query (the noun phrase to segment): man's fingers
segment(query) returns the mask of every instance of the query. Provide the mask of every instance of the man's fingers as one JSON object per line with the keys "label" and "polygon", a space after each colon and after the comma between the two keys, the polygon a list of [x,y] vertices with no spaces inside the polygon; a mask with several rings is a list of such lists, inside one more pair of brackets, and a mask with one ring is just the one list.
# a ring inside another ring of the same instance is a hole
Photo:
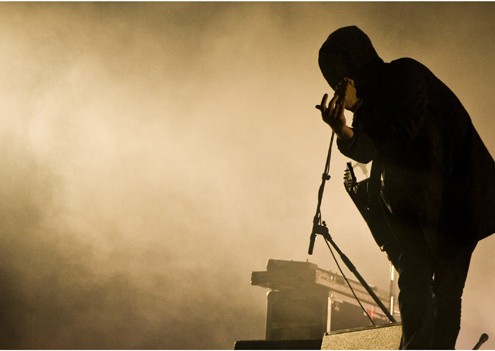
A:
{"label": "man's fingers", "polygon": [[314,107],[322,112],[324,112],[326,108],[326,103],[328,96],[329,95],[325,93],[323,96],[322,100],[320,105],[317,105]]}
{"label": "man's fingers", "polygon": [[337,101],[339,97],[337,94],[335,95],[334,95],[329,104],[329,109],[333,111],[335,109]]}
{"label": "man's fingers", "polygon": [[321,105],[322,106],[326,106],[326,102],[328,97],[328,95],[329,94],[325,93],[322,98]]}
{"label": "man's fingers", "polygon": [[335,94],[327,105],[328,94],[324,94],[320,105],[316,105],[315,108],[321,111],[322,117],[325,122],[331,125],[341,118],[339,117],[343,111],[344,107],[344,100],[340,100],[340,96],[337,94]]}
{"label": "man's fingers", "polygon": [[335,120],[339,119],[342,112],[344,108],[345,104],[345,103],[343,100],[339,102],[335,102],[335,105],[331,111],[330,118]]}

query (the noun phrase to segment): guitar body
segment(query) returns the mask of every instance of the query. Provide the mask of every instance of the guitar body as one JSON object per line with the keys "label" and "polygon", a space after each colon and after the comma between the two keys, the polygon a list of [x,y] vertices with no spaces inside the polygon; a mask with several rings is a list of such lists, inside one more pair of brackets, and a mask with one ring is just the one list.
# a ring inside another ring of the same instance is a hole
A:
{"label": "guitar body", "polygon": [[385,244],[386,244],[397,239],[393,232],[390,222],[393,220],[391,211],[387,206],[382,196],[379,196],[378,203],[371,207],[369,203],[368,188],[369,178],[357,182],[351,163],[348,161],[344,177],[344,185],[349,195],[367,224],[375,241],[382,251]]}

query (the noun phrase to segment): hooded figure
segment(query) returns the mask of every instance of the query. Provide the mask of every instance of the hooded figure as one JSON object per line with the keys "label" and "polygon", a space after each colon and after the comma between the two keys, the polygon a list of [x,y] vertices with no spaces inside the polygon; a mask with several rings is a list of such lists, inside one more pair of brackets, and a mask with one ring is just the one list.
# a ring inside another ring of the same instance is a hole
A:
{"label": "hooded figure", "polygon": [[383,60],[379,57],[367,35],[355,26],[350,26],[339,29],[331,34],[321,48],[319,54],[319,66],[325,78],[334,91],[337,85],[346,77],[356,80],[359,70],[366,65],[376,63],[383,63]]}
{"label": "hooded figure", "polygon": [[[340,28],[330,35],[319,51],[319,65],[325,79],[336,92],[333,102],[326,108],[326,96],[320,108],[324,119],[336,131],[339,150],[345,155],[361,163],[373,162],[369,187],[382,185],[382,194],[392,215],[392,225],[396,240],[381,244],[399,273],[399,300],[403,329],[402,348],[421,349],[454,349],[460,326],[461,298],[472,252],[478,241],[495,232],[495,162],[477,133],[467,112],[453,92],[422,64],[410,58],[403,58],[387,63],[379,57],[367,35],[355,26]],[[342,99],[346,106],[354,112],[352,127],[347,127],[343,111],[338,110],[337,98]],[[359,102],[350,104],[353,95]]]}

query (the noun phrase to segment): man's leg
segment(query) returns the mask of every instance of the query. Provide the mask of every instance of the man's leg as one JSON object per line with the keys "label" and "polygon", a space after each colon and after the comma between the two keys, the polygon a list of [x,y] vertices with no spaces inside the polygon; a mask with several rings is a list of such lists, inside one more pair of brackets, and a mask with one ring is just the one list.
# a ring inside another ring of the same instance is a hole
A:
{"label": "man's leg", "polygon": [[434,300],[436,309],[435,322],[435,338],[432,346],[434,349],[453,350],[460,330],[462,293],[466,280],[472,253],[476,245],[465,246],[450,249],[448,254],[440,254],[434,265],[435,274],[433,286]]}
{"label": "man's leg", "polygon": [[399,274],[398,282],[399,288],[399,305],[401,314],[402,328],[403,333],[401,343],[401,349],[430,349],[434,338],[434,313],[432,295],[432,268],[431,261],[428,250],[420,250],[417,243],[408,243],[400,242],[401,247],[400,254],[394,258],[390,257]]}
{"label": "man's leg", "polygon": [[396,224],[395,230],[400,238],[396,241],[387,245],[385,249],[399,274],[398,282],[399,288],[399,304],[401,315],[403,333],[401,343],[401,349],[431,349],[434,338],[434,310],[432,292],[433,265],[430,251],[419,228],[415,226],[400,225]]}

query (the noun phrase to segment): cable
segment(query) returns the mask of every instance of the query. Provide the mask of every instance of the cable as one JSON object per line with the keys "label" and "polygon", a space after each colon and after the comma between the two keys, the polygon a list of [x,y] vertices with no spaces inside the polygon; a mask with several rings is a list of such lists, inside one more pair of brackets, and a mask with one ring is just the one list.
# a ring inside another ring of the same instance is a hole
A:
{"label": "cable", "polygon": [[325,242],[330,251],[331,254],[342,276],[346,282],[350,289],[355,299],[358,303],[361,308],[368,318],[373,326],[376,326],[376,324],[366,310],[357,296],[353,288],[348,279],[341,268],[341,267],[327,239],[325,237]]}
{"label": "cable", "polygon": [[[312,255],[315,241],[317,234],[321,234],[324,236],[326,245],[328,246],[340,272],[345,280],[357,302],[370,321],[373,326],[377,326],[362,304],[344,273],[343,272],[333,252],[325,235],[329,235],[328,230],[326,227],[325,222],[322,223],[321,208],[325,184],[330,178],[329,174],[332,149],[335,133],[332,131],[324,172],[322,175],[322,182],[318,191],[318,199],[316,212],[313,221],[313,228],[310,237],[310,243],[308,251],[308,255]],[[361,283],[365,287],[368,292],[374,299],[377,304],[384,312],[391,321],[395,323],[395,320],[385,307],[360,275],[355,269],[350,261],[347,263],[348,259],[342,254],[337,246],[336,248],[344,262],[356,276]],[[353,267],[352,269],[349,264]]]}

